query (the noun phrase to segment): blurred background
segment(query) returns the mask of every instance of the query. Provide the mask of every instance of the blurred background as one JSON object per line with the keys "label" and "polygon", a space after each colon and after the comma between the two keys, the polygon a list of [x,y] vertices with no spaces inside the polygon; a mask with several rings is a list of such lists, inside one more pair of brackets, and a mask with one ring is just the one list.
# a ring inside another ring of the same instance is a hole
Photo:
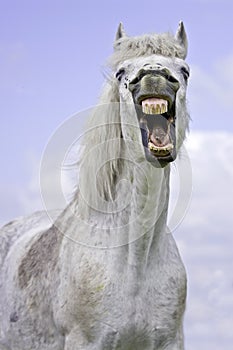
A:
{"label": "blurred background", "polygon": [[184,21],[189,41],[189,49],[187,61],[192,69],[188,91],[188,106],[192,119],[186,145],[191,161],[193,174],[192,181],[193,186],[191,202],[183,222],[174,232],[188,275],[188,299],[185,320],[185,336],[186,348],[190,350],[231,350],[233,341],[233,236],[232,232],[233,216],[233,72],[233,47],[232,40],[233,2],[229,0],[167,0],[163,2],[148,0],[139,1],[107,0],[92,1],[64,0],[42,0],[38,1],[22,0],[2,0],[0,4],[0,138],[1,160],[0,185],[0,223],[3,224],[15,217],[28,214],[44,207],[41,200],[39,182],[40,160],[50,137],[62,122],[69,117],[96,104],[104,81],[105,66],[106,60],[112,52],[112,45],[119,22],[123,21],[127,35],[169,31],[175,33],[180,19]]}

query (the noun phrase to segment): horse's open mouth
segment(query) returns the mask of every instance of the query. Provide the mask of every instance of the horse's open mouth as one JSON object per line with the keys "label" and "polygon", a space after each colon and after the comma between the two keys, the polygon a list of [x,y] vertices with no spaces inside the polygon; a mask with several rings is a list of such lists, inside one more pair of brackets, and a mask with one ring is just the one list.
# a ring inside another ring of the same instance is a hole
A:
{"label": "horse's open mouth", "polygon": [[167,68],[157,70],[149,70],[141,69],[138,74],[130,83],[129,88],[132,93],[137,113],[142,136],[142,140],[147,160],[158,164],[162,167],[176,158],[175,114],[176,108],[176,93],[179,88],[179,83],[171,74]]}
{"label": "horse's open mouth", "polygon": [[163,166],[170,162],[174,160],[176,156],[176,150],[175,143],[176,145],[175,134],[175,102],[172,103],[169,98],[165,96],[161,97],[154,96],[152,97],[145,97],[141,98],[137,107],[138,114],[140,127],[142,135],[142,141],[145,148],[146,155],[148,160],[152,161],[156,160]]}

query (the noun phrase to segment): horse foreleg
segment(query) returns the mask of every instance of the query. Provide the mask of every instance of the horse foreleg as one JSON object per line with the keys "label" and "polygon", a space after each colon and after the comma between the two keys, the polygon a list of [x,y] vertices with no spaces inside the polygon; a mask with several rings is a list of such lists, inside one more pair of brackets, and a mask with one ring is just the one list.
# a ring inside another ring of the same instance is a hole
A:
{"label": "horse foreleg", "polygon": [[90,344],[90,343],[80,330],[81,329],[77,326],[78,327],[73,328],[71,332],[65,336],[65,345],[64,350],[93,350],[97,349],[95,345],[96,344]]}

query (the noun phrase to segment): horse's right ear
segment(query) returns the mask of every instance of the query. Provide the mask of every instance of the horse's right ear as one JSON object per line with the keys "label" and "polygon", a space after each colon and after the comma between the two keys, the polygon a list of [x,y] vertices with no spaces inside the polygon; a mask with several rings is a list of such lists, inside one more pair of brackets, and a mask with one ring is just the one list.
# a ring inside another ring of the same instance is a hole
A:
{"label": "horse's right ear", "polygon": [[121,22],[118,27],[118,29],[115,37],[115,41],[117,41],[122,38],[127,36],[124,30],[123,24]]}
{"label": "horse's right ear", "polygon": [[188,47],[188,41],[187,36],[183,22],[184,21],[180,21],[179,24],[179,26],[175,36],[175,38],[178,42],[182,48],[183,49],[183,53],[180,58],[181,58],[185,59],[187,55]]}

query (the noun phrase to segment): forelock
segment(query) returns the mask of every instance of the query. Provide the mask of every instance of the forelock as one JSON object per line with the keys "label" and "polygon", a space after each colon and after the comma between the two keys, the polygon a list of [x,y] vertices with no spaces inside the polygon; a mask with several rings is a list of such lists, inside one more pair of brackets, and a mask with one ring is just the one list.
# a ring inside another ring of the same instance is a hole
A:
{"label": "forelock", "polygon": [[159,55],[166,57],[174,57],[183,58],[185,54],[183,47],[181,47],[177,41],[174,36],[169,33],[165,33],[161,34],[156,34],[146,35],[135,37],[128,37],[126,36],[121,38],[115,42],[114,47],[115,50],[108,62],[110,67],[115,70],[120,64],[126,60],[135,58],[136,57],[141,57],[150,56],[154,54]]}

